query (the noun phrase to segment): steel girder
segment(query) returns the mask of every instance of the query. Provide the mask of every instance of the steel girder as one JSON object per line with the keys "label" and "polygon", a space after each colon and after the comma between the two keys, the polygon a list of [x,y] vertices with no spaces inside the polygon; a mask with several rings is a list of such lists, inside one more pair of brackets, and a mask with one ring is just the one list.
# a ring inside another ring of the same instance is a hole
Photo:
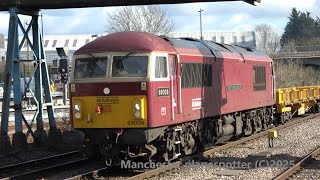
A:
{"label": "steel girder", "polygon": [[[35,90],[34,99],[37,105],[37,108],[32,120],[31,127],[35,119],[37,123],[37,130],[43,130],[43,107],[47,106],[50,128],[56,128],[55,117],[50,88],[49,78],[46,61],[45,54],[42,43],[42,39],[38,22],[39,10],[35,10],[29,11],[16,8],[9,8],[10,15],[8,37],[7,56],[5,70],[4,92],[1,119],[1,127],[0,131],[2,135],[6,135],[8,131],[9,111],[11,107],[15,110],[15,128],[16,132],[23,132],[22,125],[22,120],[29,128],[29,133],[31,129],[24,116],[22,110],[22,104],[23,96],[27,91],[33,95],[32,89],[28,87],[33,77],[35,80]],[[21,88],[21,81],[20,64],[24,62],[20,58],[20,51],[25,41],[31,48],[33,55],[33,59],[27,59],[26,61],[34,63],[34,72],[28,83],[24,77],[24,80],[28,86],[23,90]],[[24,28],[19,18],[19,14],[31,16],[31,20],[26,30],[25,28]],[[14,105],[10,106],[11,99],[10,94],[12,84],[13,86],[13,97]],[[20,43],[19,41],[19,26],[24,36]],[[32,36],[28,37],[31,30],[32,32]]]}

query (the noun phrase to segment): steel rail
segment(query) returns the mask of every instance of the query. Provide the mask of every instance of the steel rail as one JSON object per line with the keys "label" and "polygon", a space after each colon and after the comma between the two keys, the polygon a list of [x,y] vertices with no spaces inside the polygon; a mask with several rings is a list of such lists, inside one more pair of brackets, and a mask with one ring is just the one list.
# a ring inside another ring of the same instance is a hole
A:
{"label": "steel rail", "polygon": [[0,172],[4,170],[9,168],[13,168],[19,166],[28,164],[41,161],[46,160],[53,159],[53,158],[65,156],[73,154],[79,153],[79,151],[73,151],[65,153],[64,153],[51,156],[37,159],[27,161],[14,164],[13,164],[6,166],[1,166],[0,168]]}
{"label": "steel rail", "polygon": [[103,168],[96,169],[92,171],[91,171],[81,174],[65,179],[65,180],[69,180],[82,179],[90,179],[92,177],[98,176],[98,174],[102,171],[104,171],[110,168],[108,167],[101,167]]}
{"label": "steel rail", "polygon": [[239,145],[252,140],[265,136],[268,132],[268,130],[278,130],[286,128],[302,122],[309,119],[319,116],[320,116],[320,113],[309,115],[305,117],[297,118],[290,121],[285,124],[277,126],[256,134],[254,134],[250,136],[239,139],[239,140],[227,142],[227,144],[210,148],[199,154],[194,155],[185,157],[181,160],[166,166],[161,166],[155,169],[148,171],[142,173],[131,177],[127,179],[134,180],[138,180],[152,177],[153,176],[159,175],[159,174],[170,170],[173,169],[179,168],[183,163],[183,162],[194,158],[198,158],[207,156],[215,152],[217,152],[234,146]]}
{"label": "steel rail", "polygon": [[[19,163],[6,166],[0,167],[0,179],[7,179],[21,177],[23,176],[32,174],[46,170],[58,167],[81,162],[87,160],[87,158],[80,158],[76,155],[80,153],[78,152],[80,151],[72,151],[70,152],[64,153],[47,157],[37,159]],[[66,160],[62,158],[71,158],[72,159]],[[62,160],[62,163],[57,162],[58,160]],[[50,165],[50,163],[52,164],[54,165]],[[77,156],[73,157],[71,156]]]}
{"label": "steel rail", "polygon": [[127,180],[141,180],[152,177],[153,176],[160,175],[158,174],[163,173],[167,171],[171,171],[169,170],[180,168],[181,164],[182,166],[182,161],[176,161],[178,162],[169,163],[168,165],[162,166],[158,168],[148,171],[142,173],[131,177],[127,178]]}
{"label": "steel rail", "polygon": [[301,160],[293,166],[291,167],[290,167],[274,178],[274,180],[284,180],[288,178],[300,169],[302,169],[304,165],[308,163],[312,158],[320,154],[320,147],[318,147],[318,148],[306,156]]}
{"label": "steel rail", "polygon": [[25,172],[18,174],[13,175],[8,177],[5,178],[7,179],[18,178],[22,178],[23,176],[30,175],[37,173],[39,173],[43,171],[52,169],[68,165],[71,165],[83,162],[85,162],[89,159],[87,158],[83,158],[75,160],[62,163],[51,166],[47,166],[47,167],[37,169],[30,171]]}

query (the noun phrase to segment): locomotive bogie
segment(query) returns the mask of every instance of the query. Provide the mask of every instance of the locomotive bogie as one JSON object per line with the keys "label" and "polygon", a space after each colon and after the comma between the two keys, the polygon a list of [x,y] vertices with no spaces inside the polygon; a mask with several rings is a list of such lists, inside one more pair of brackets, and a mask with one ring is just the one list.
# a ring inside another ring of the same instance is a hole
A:
{"label": "locomotive bogie", "polygon": [[[269,106],[225,115],[203,119],[191,122],[174,125],[155,128],[139,129],[81,129],[86,135],[85,139],[87,147],[100,147],[94,150],[99,153],[105,158],[114,157],[118,157],[118,159],[113,159],[114,163],[121,159],[130,159],[134,160],[137,158],[149,161],[169,161],[177,158],[182,155],[189,155],[197,151],[201,151],[214,145],[231,139],[249,135],[265,130],[274,124],[273,107]],[[95,152],[91,152],[87,154],[92,154]],[[105,147],[109,144],[108,148]]]}

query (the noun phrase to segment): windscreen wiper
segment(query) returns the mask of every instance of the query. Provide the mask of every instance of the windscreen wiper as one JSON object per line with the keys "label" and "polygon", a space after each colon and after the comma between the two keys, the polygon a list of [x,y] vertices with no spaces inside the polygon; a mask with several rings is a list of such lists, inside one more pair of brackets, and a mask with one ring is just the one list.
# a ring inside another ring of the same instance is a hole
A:
{"label": "windscreen wiper", "polygon": [[121,56],[123,57],[119,60],[122,61],[124,59],[125,59],[130,55],[135,53],[137,52],[130,52],[124,56]]}
{"label": "windscreen wiper", "polygon": [[[98,60],[102,61],[103,60],[99,57],[97,57],[91,54],[87,53],[86,54],[94,58],[98,61]],[[105,70],[104,70],[100,67],[98,65],[95,67],[97,67],[103,72],[105,72]],[[92,71],[95,69],[91,69]]]}

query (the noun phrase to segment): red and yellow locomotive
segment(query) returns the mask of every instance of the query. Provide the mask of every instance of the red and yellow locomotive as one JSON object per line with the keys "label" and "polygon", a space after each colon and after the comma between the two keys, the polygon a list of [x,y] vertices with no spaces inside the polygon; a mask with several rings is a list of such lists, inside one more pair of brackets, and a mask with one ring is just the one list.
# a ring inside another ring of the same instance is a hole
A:
{"label": "red and yellow locomotive", "polygon": [[249,48],[187,38],[173,39],[140,32],[119,32],[98,38],[82,47],[74,54],[70,87],[72,119],[74,128],[81,131],[85,134],[86,156],[94,157],[103,156],[109,165],[123,158],[142,158],[147,160],[166,161],[174,159],[182,155],[187,155],[217,143],[237,136],[248,135],[268,128],[273,122],[275,98],[275,82],[272,59],[260,52]]}

